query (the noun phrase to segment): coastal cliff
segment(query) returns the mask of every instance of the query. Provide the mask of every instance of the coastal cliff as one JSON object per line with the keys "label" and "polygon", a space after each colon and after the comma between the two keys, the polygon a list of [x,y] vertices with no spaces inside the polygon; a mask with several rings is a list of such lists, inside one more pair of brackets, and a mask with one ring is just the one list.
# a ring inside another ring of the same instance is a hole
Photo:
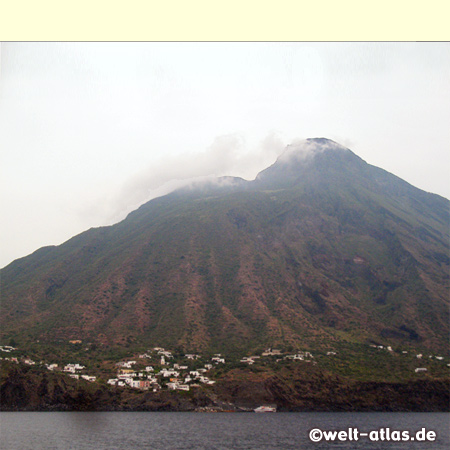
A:
{"label": "coastal cliff", "polygon": [[350,381],[318,370],[306,376],[299,371],[291,371],[289,378],[282,374],[274,375],[262,374],[241,379],[245,375],[241,370],[228,374],[213,387],[200,387],[189,392],[162,391],[156,392],[145,392],[128,389],[118,389],[110,386],[78,382],[58,374],[48,373],[32,368],[12,365],[3,371],[0,387],[0,410],[5,411],[221,411],[251,411],[260,404],[275,404],[278,411],[365,411],[442,412],[450,410],[450,381],[442,379],[426,379],[403,382],[376,382]]}

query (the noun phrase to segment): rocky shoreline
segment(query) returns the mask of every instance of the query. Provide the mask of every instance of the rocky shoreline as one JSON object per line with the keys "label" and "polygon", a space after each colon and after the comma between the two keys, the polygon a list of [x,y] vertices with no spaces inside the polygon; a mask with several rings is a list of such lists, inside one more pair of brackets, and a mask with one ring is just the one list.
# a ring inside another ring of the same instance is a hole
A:
{"label": "rocky shoreline", "polygon": [[279,412],[317,412],[321,411],[352,412],[373,412],[377,411],[402,412],[450,412],[450,379],[427,379],[395,383],[346,380],[335,376],[331,377],[317,376],[313,378],[303,378],[298,374],[294,374],[294,380],[288,380],[278,376],[243,379],[227,377],[211,387],[194,389],[190,392],[159,391],[155,392],[113,388],[104,385],[76,382],[58,375],[41,372],[26,371],[19,367],[12,367],[2,381],[0,387],[0,411],[165,411],[208,412],[252,412],[255,407],[264,404],[274,404]]}

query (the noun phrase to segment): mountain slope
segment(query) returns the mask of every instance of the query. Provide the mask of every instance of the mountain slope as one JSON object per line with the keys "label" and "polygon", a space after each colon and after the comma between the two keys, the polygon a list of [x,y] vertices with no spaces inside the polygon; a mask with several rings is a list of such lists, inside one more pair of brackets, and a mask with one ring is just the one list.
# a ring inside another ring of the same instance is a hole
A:
{"label": "mountain slope", "polygon": [[449,329],[449,201],[436,195],[425,193],[381,169],[369,165],[347,149],[328,139],[312,139],[290,146],[275,164],[259,174],[255,181],[228,178],[183,189],[146,203],[116,226],[88,230],[57,247],[47,247],[12,263],[2,270],[1,339],[54,341],[80,339],[112,345],[155,344],[181,347],[192,350],[238,350],[269,346],[325,345],[330,342],[344,340],[358,342],[393,342],[439,349],[447,348]]}

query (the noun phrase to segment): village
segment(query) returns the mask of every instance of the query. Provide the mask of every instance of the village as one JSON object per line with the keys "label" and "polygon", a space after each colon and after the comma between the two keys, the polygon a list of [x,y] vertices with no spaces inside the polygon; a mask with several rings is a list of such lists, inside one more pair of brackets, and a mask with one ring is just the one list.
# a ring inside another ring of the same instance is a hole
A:
{"label": "village", "polygon": [[[226,364],[226,357],[218,353],[208,357],[195,353],[188,353],[175,357],[172,352],[161,347],[155,347],[146,351],[113,363],[114,368],[109,371],[109,375],[104,372],[100,375],[91,373],[84,364],[76,363],[59,364],[54,362],[50,363],[43,361],[37,362],[27,356],[8,356],[4,355],[17,353],[19,349],[9,345],[0,345],[0,360],[10,361],[14,363],[43,367],[52,372],[59,372],[77,380],[84,380],[88,382],[94,382],[99,381],[116,388],[130,388],[139,390],[156,392],[163,389],[177,391],[187,391],[203,386],[210,386],[216,383],[215,375],[218,367]],[[317,365],[317,360],[310,351],[298,351],[294,353],[284,353],[279,349],[268,348],[259,355],[245,356],[239,359],[241,366],[252,366],[266,360],[276,364],[285,361],[295,361]],[[412,356],[417,362],[414,373],[428,372],[426,360],[444,361],[444,357],[437,355],[425,355],[418,353],[411,355],[404,350],[397,353],[404,356]],[[377,351],[383,351],[389,354],[395,353],[391,346],[387,346],[370,344],[369,346]],[[320,356],[324,358],[339,358],[337,351],[325,351]],[[81,341],[70,341],[71,344],[81,344]],[[450,363],[445,364],[450,368]]]}

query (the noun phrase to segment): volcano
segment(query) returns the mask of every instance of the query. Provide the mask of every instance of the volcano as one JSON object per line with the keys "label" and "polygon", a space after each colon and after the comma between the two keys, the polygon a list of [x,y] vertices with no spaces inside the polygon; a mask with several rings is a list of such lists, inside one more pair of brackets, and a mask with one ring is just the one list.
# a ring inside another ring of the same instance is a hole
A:
{"label": "volcano", "polygon": [[117,225],[90,229],[58,246],[45,247],[24,258],[18,259],[1,270],[1,341],[13,339],[22,345],[32,341],[55,343],[74,339],[107,345],[158,345],[188,350],[233,351],[283,346],[325,346],[331,342],[390,343],[446,350],[449,336],[449,201],[437,195],[422,191],[386,171],[368,164],[347,148],[328,139],[316,137],[290,145],[274,164],[263,171],[252,181],[229,177],[195,183],[144,204]]}

